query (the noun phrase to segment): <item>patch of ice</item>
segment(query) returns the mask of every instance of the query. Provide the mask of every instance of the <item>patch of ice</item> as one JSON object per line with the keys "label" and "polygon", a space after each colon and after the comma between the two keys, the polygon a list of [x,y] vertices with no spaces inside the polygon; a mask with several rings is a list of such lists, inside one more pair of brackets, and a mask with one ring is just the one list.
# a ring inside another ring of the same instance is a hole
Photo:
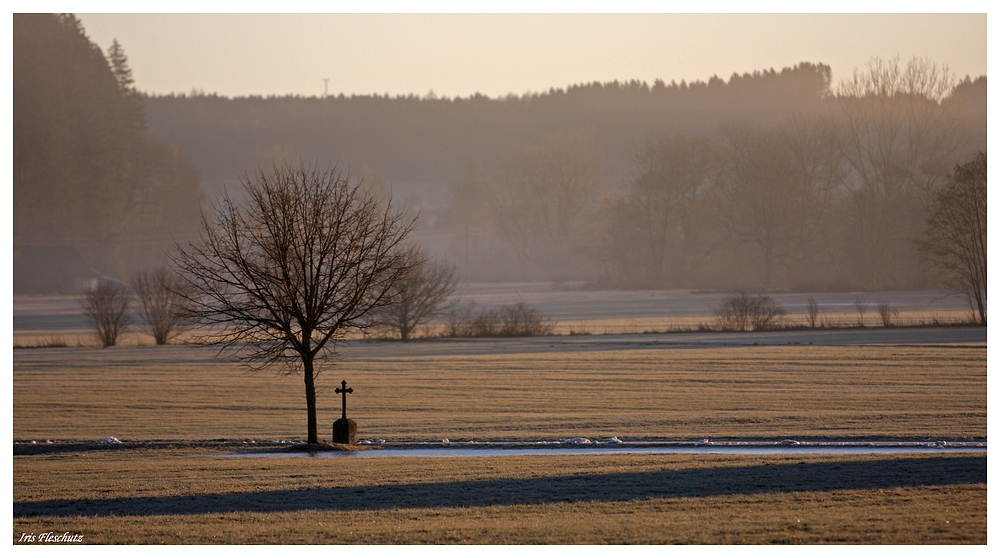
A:
{"label": "patch of ice", "polygon": [[110,436],[104,438],[98,443],[105,444],[121,444],[120,440],[114,437]]}
{"label": "patch of ice", "polygon": [[563,444],[593,444],[589,439],[581,437],[576,437],[578,438],[573,438],[562,441]]}
{"label": "patch of ice", "polygon": [[359,446],[360,445],[372,445],[373,442],[370,440],[365,439],[357,442]]}

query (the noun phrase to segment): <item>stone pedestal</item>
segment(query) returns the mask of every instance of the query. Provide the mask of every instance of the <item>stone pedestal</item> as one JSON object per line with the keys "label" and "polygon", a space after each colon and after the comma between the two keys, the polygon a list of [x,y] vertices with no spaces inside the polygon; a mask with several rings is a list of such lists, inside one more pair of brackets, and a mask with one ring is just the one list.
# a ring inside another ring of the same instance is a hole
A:
{"label": "stone pedestal", "polygon": [[357,441],[357,427],[356,422],[352,419],[340,418],[333,423],[332,434],[332,441],[335,443],[352,445],[356,445]]}

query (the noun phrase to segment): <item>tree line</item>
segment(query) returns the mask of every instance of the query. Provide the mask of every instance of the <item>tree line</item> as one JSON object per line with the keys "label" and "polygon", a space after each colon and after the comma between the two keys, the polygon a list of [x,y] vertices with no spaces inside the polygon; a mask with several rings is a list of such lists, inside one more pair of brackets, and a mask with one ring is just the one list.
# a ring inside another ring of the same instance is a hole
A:
{"label": "tree line", "polygon": [[778,118],[791,111],[807,111],[820,101],[830,82],[830,67],[805,62],[795,67],[732,76],[728,82],[718,78],[690,83],[598,82],[498,98],[476,95],[465,97],[363,95],[319,97],[226,97],[198,92],[185,95],[151,96],[145,100],[151,129],[168,142],[186,147],[196,161],[209,187],[237,183],[247,169],[268,168],[274,158],[334,161],[355,172],[370,168],[391,183],[446,184],[460,177],[467,162],[477,161],[490,171],[498,169],[507,151],[555,132],[577,129],[594,130],[611,156],[613,176],[625,176],[630,141],[663,132],[698,133],[711,127],[719,120],[749,114],[755,122]]}
{"label": "tree line", "polygon": [[814,111],[794,113],[762,124],[736,118],[721,123],[710,135],[668,134],[633,143],[629,177],[616,183],[609,176],[606,152],[594,133],[554,134],[530,146],[512,149],[499,172],[487,172],[473,165],[453,187],[453,205],[441,228],[465,225],[480,234],[453,241],[452,254],[482,253],[482,261],[515,261],[508,278],[532,277],[552,280],[584,278],[598,285],[627,288],[794,289],[806,290],[853,289],[879,290],[939,286],[917,247],[927,228],[935,196],[946,186],[956,164],[970,158],[978,144],[970,116],[969,89],[985,89],[985,79],[957,83],[942,67],[924,59],[875,61],[831,92]]}
{"label": "tree line", "polygon": [[275,160],[335,161],[401,195],[422,216],[413,234],[430,253],[455,263],[462,279],[575,281],[614,287],[861,289],[915,288],[936,285],[916,248],[934,193],[942,187],[953,165],[985,146],[985,78],[959,80],[929,60],[876,60],[835,86],[828,66],[813,64],[692,83],[597,83],[497,99],[392,96],[228,98],[203,94],[147,98],[152,125],[161,135],[196,152],[209,188],[231,182],[244,169],[270,165]]}
{"label": "tree line", "polygon": [[138,268],[165,262],[165,251],[174,241],[197,236],[199,213],[204,200],[198,167],[183,150],[156,137],[147,126],[144,95],[136,89],[123,47],[116,40],[105,53],[88,38],[78,19],[71,15],[37,14],[13,14],[13,204],[15,253],[24,246],[35,244],[63,244],[75,247],[94,267],[107,274],[126,277]]}
{"label": "tree line", "polygon": [[420,216],[412,236],[432,257],[453,262],[461,279],[575,281],[614,287],[861,289],[911,288],[941,284],[917,249],[935,194],[943,188],[954,164],[985,148],[986,78],[958,80],[930,60],[877,60],[835,86],[828,66],[812,63],[691,83],[637,82],[591,83],[518,96],[451,98],[428,96],[245,97],[236,99],[200,94],[151,97],[136,90],[121,44],[102,53],[72,16],[17,14],[14,20],[14,249],[33,243],[66,243],[77,247],[98,270],[121,277],[164,262],[167,249],[196,236],[206,190],[216,198],[226,185],[238,199],[244,174],[285,161],[330,162],[395,197]]}

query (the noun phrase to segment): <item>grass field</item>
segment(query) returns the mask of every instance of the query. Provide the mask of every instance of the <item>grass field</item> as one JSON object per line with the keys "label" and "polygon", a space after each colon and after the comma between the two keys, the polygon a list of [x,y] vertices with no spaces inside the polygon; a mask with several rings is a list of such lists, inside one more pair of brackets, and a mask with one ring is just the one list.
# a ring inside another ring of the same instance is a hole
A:
{"label": "grass field", "polygon": [[[986,352],[984,347],[775,347],[590,350],[578,349],[538,353],[504,352],[504,343],[481,341],[479,354],[416,356],[378,356],[392,344],[368,344],[344,351],[344,358],[321,374],[319,421],[328,426],[340,415],[340,399],[332,391],[343,377],[355,390],[348,403],[350,414],[359,424],[359,438],[394,440],[539,440],[577,437],[637,439],[780,438],[986,439]],[[106,436],[128,439],[303,438],[305,429],[304,390],[300,376],[262,372],[251,374],[236,364],[216,360],[211,350],[189,347],[125,347],[102,350],[77,348],[21,350],[14,353],[14,439],[98,440]]]}
{"label": "grass field", "polygon": [[56,454],[14,457],[14,542],[25,533],[79,533],[87,543],[217,543],[348,544],[367,543],[590,544],[735,543],[986,544],[986,455],[888,457],[752,456],[545,456],[494,458],[258,458],[199,455],[197,451],[139,450]]}
{"label": "grass field", "polygon": [[[72,532],[101,543],[986,543],[986,458],[984,454],[865,456],[578,455],[483,458],[263,458],[222,456],[224,449],[75,449],[14,456],[14,542],[24,533]],[[335,366],[324,371],[319,406],[323,437],[341,409],[332,388],[344,377],[354,389],[348,413],[359,422],[359,437],[390,440],[544,440],[579,436],[633,440],[700,438],[986,440],[986,346],[795,346],[651,348],[542,344],[530,351],[515,342],[481,340],[413,348],[395,342],[348,345]],[[306,421],[300,376],[249,372],[198,347],[147,347],[35,349],[14,351],[14,439],[92,442],[111,435],[124,440],[303,439]]]}

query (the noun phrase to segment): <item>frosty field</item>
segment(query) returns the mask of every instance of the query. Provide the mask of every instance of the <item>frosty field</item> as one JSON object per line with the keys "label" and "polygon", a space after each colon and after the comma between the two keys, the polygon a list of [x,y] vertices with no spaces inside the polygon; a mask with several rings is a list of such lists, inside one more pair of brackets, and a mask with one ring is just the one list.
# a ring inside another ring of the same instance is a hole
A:
{"label": "frosty field", "polygon": [[[24,533],[75,531],[85,535],[85,542],[472,543],[735,543],[986,543],[986,453],[873,456],[571,455],[474,458],[294,459],[225,457],[234,447],[305,438],[305,404],[300,376],[249,372],[202,347],[139,345],[135,343],[111,349],[78,346],[13,351],[14,542]],[[582,437],[630,441],[724,439],[986,441],[986,336],[984,328],[949,327],[751,334],[649,334],[556,336],[526,340],[429,340],[412,343],[356,340],[340,346],[340,357],[320,375],[320,437],[329,440],[329,425],[340,416],[340,399],[332,390],[344,378],[353,389],[347,413],[358,422],[359,438],[395,442],[532,441]],[[43,334],[51,325],[84,338],[67,305],[61,322],[16,315],[15,321]],[[119,445],[95,444],[108,435],[124,441]]]}
{"label": "frosty field", "polygon": [[[600,335],[560,348],[512,340],[415,343],[418,356],[401,355],[407,348],[395,342],[349,344],[342,349],[343,358],[320,375],[319,419],[328,440],[329,426],[340,414],[340,399],[332,390],[344,378],[355,389],[348,402],[349,415],[358,422],[359,437],[394,441],[487,440],[548,440],[574,437],[640,439],[763,438],[860,438],[937,440],[986,439],[986,352],[983,346],[756,346],[647,348],[639,344],[591,350],[589,343],[601,345]],[[186,346],[83,348],[17,350],[14,354],[14,439],[97,441],[109,435],[121,439],[302,439],[305,431],[304,395],[300,377],[266,372],[251,374],[235,363],[215,360],[213,350]]]}

